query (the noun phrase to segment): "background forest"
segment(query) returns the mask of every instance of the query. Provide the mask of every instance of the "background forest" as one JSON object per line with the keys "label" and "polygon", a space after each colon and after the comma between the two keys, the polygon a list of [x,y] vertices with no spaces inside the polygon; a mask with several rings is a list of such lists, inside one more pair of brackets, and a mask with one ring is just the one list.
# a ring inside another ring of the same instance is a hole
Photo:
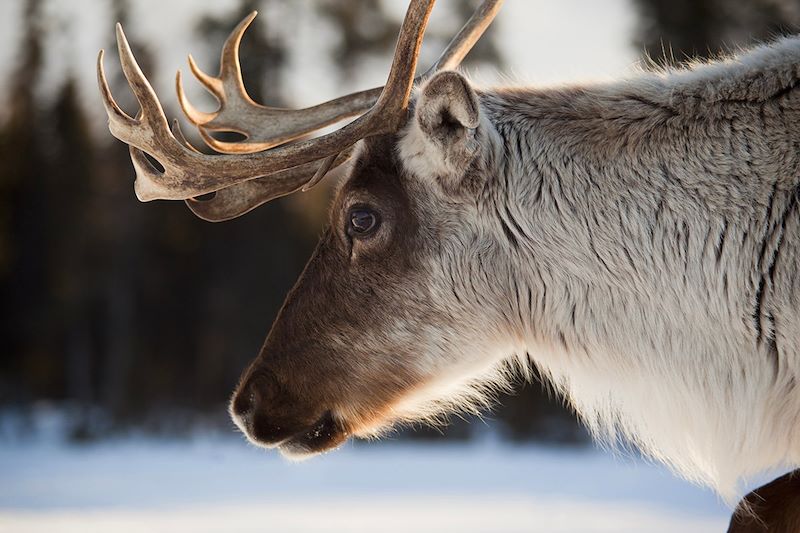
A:
{"label": "background forest", "polygon": [[[224,406],[243,368],[257,352],[284,297],[304,265],[323,226],[332,178],[314,192],[275,201],[235,221],[214,225],[195,218],[178,202],[137,203],[132,188],[133,172],[126,147],[108,135],[98,102],[81,96],[80,83],[94,72],[51,72],[52,63],[45,60],[46,42],[64,29],[44,0],[25,0],[14,14],[18,37],[3,58],[7,62],[0,127],[0,407],[22,422],[44,404],[66,412],[71,439],[95,439],[135,428],[175,434],[201,427],[231,428]],[[192,3],[195,54],[210,73],[225,36],[246,13],[257,8],[262,14],[244,37],[241,56],[246,84],[254,100],[275,105],[298,105],[287,82],[293,65],[289,26],[301,10],[313,10],[333,37],[317,59],[326,65],[337,94],[356,89],[349,81],[389,57],[403,11],[387,0],[293,2],[288,0],[240,0],[222,14]],[[629,42],[632,53],[651,58],[644,65],[674,64],[797,30],[800,19],[800,2],[769,0],[634,0],[635,28]],[[501,396],[487,424],[509,439],[580,442],[586,438],[568,410],[537,383]],[[131,23],[130,39],[146,73],[155,71],[161,53],[140,36],[128,1],[111,1],[109,20],[93,21],[107,29],[107,49],[112,49],[113,21]],[[496,44],[504,25],[502,16],[471,56],[467,68],[502,71],[509,59]],[[432,26],[433,47],[440,46],[478,2],[463,0],[442,0],[452,16]],[[457,420],[442,432],[426,429],[407,432],[413,437],[467,438],[486,427]],[[136,110],[111,53],[105,63],[113,74],[114,90],[131,111]],[[172,96],[160,90],[169,116],[179,116]]]}

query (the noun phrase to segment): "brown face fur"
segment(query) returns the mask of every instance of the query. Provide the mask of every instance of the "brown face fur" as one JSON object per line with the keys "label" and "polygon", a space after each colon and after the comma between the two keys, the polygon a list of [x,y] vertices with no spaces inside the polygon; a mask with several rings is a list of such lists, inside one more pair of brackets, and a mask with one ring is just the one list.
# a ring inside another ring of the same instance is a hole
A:
{"label": "brown face fur", "polygon": [[[416,245],[419,226],[394,153],[394,135],[367,140],[362,153],[332,206],[330,224],[296,286],[291,291],[257,359],[244,374],[231,406],[232,415],[251,440],[263,445],[278,445],[282,451],[294,455],[316,452],[336,446],[351,434],[361,432],[387,417],[386,411],[407,391],[416,387],[422,378],[415,370],[413,342],[397,332],[397,321],[406,322],[409,328],[425,317],[407,311],[427,308],[424,275],[420,268],[419,251]],[[349,213],[355,207],[367,207],[379,215],[379,226],[369,237],[351,236],[348,231]]]}
{"label": "brown face fur", "polygon": [[[289,295],[258,357],[244,374],[231,404],[232,417],[252,441],[295,456],[332,449],[352,435],[372,435],[395,421],[430,417],[460,403],[472,388],[458,388],[496,363],[486,355],[495,346],[487,324],[494,316],[486,298],[472,298],[476,281],[490,278],[476,267],[491,265],[492,240],[480,226],[477,201],[470,200],[477,177],[486,175],[478,165],[478,106],[475,94],[458,74],[445,71],[436,75],[422,87],[406,127],[400,133],[365,139],[351,172],[332,204],[330,224],[301,277]],[[351,225],[354,210],[373,212],[379,221],[371,233],[358,235]]]}

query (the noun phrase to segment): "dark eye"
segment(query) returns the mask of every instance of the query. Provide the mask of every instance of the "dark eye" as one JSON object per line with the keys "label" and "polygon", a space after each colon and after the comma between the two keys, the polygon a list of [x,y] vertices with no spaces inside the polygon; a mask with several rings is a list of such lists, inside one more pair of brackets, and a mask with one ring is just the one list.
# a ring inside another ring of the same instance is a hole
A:
{"label": "dark eye", "polygon": [[375,231],[379,224],[379,217],[377,213],[367,208],[360,207],[351,209],[348,219],[348,234],[355,236],[365,236]]}

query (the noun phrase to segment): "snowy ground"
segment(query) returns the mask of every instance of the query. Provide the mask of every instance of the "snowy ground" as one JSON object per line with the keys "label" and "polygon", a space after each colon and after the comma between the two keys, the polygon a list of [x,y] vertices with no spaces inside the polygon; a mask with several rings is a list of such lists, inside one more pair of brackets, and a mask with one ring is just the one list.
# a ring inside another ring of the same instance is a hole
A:
{"label": "snowy ground", "polygon": [[658,467],[593,449],[553,449],[529,446],[514,447],[489,440],[468,444],[429,445],[391,442],[353,446],[301,463],[289,463],[274,453],[256,449],[236,438],[209,437],[184,440],[125,439],[81,447],[40,440],[0,443],[0,532],[218,532],[263,531],[284,533],[313,531],[336,532],[398,531],[473,532],[712,532],[724,532],[729,512],[710,492],[691,486]]}

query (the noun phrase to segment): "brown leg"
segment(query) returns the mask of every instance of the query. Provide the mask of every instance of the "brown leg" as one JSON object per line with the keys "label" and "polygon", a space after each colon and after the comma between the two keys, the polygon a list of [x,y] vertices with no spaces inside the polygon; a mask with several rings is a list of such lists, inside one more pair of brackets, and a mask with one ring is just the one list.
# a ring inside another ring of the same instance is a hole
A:
{"label": "brown leg", "polygon": [[749,493],[739,504],[731,520],[728,533],[800,533],[800,470],[795,470]]}

